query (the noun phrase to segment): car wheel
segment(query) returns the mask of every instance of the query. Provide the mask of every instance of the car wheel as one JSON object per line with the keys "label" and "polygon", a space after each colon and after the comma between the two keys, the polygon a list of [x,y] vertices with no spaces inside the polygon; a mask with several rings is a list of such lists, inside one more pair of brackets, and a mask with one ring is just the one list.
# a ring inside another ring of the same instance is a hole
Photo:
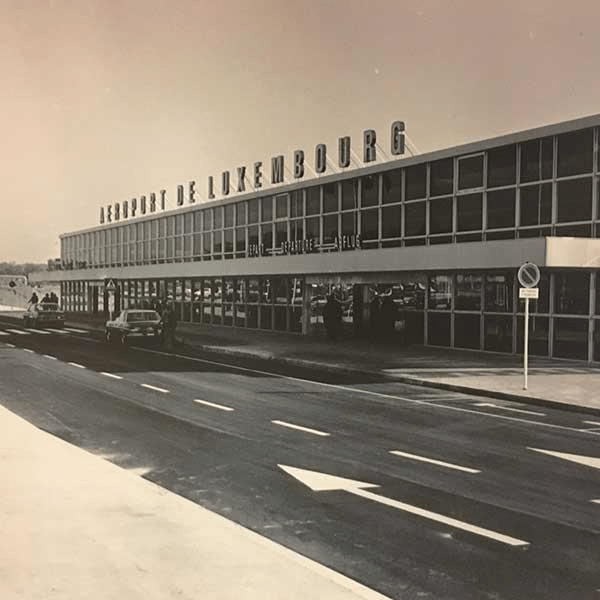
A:
{"label": "car wheel", "polygon": [[113,340],[112,337],[112,333],[110,330],[106,330],[105,333],[105,340],[107,344],[111,344]]}

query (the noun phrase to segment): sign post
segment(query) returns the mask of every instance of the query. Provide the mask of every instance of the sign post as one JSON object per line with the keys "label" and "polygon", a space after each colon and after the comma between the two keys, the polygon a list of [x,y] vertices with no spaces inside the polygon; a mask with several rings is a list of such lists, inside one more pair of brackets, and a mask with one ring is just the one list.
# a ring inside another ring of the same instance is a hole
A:
{"label": "sign post", "polygon": [[113,279],[111,279],[105,284],[105,288],[108,294],[108,308],[111,322],[113,319],[115,307],[115,296],[116,286]]}
{"label": "sign post", "polygon": [[535,287],[538,283],[540,278],[539,268],[534,263],[526,262],[519,268],[518,275],[518,280],[523,287],[519,289],[519,298],[525,299],[524,339],[524,385],[523,389],[527,391],[528,385],[528,349],[529,337],[528,333],[529,329],[529,299],[538,299],[539,295],[539,289]]}

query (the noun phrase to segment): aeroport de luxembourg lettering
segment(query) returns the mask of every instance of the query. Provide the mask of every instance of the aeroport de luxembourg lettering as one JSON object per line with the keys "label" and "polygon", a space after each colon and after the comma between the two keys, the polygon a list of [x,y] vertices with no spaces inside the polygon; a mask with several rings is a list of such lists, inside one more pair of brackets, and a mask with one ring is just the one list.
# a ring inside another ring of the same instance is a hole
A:
{"label": "aeroport de luxembourg lettering", "polygon": [[[100,223],[105,224],[155,212],[159,210],[164,211],[166,206],[166,190],[160,190],[158,199],[156,193],[151,193],[148,197],[144,195],[130,200],[101,207],[100,212]],[[247,166],[237,167],[237,185],[233,186],[231,171],[222,171],[220,193],[226,197],[232,192],[246,192]],[[405,124],[401,121],[395,121],[391,127],[390,151],[394,157],[405,153]],[[365,164],[375,161],[377,157],[376,150],[377,139],[375,130],[370,129],[363,132],[363,160]],[[345,136],[338,139],[338,167],[343,168],[349,167],[351,162],[351,136]],[[284,184],[284,155],[271,157],[271,184]],[[315,171],[319,176],[327,171],[327,148],[325,144],[318,144],[315,149]],[[297,181],[305,176],[305,152],[297,149],[293,154],[293,176]],[[263,187],[263,162],[254,162],[251,172],[253,191]],[[196,181],[189,181],[187,187],[189,203],[196,203]],[[209,176],[207,184],[208,199],[215,199],[215,184],[213,176]],[[177,206],[184,206],[184,185],[177,185]]]}

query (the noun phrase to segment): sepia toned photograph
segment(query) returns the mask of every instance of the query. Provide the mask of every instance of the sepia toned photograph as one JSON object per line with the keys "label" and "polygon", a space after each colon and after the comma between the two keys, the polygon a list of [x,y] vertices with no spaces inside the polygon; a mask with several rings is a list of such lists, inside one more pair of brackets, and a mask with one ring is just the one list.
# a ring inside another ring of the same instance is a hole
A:
{"label": "sepia toned photograph", "polygon": [[0,0],[0,132],[0,538],[0,600],[600,600],[600,2],[535,0],[221,0]]}

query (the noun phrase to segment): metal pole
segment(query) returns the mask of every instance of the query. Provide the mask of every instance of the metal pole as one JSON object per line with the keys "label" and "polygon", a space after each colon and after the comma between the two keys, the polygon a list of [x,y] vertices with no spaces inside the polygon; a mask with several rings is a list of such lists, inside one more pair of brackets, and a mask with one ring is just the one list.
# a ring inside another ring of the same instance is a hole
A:
{"label": "metal pole", "polygon": [[524,390],[527,390],[528,384],[528,331],[529,309],[529,300],[528,296],[525,300],[525,311],[524,334]]}

